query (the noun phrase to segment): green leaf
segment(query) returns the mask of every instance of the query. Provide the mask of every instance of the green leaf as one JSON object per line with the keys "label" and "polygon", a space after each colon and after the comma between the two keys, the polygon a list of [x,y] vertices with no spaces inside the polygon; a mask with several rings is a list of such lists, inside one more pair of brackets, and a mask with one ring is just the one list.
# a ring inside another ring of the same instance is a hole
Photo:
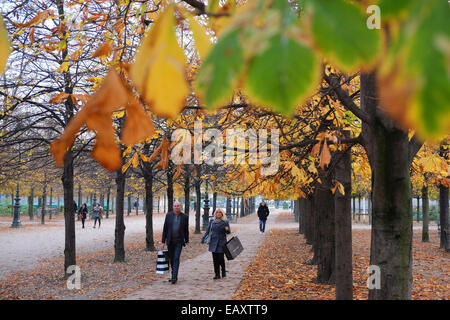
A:
{"label": "green leaf", "polygon": [[379,30],[375,29],[372,30],[367,27],[367,18],[360,7],[343,0],[306,0],[307,12],[312,15],[312,31],[315,42],[328,60],[344,71],[350,72],[360,67],[364,66],[368,67],[377,57],[380,50],[381,40]]}
{"label": "green leaf", "polygon": [[446,1],[440,0],[430,0],[413,9],[414,13],[405,24],[399,37],[392,46],[387,58],[381,68],[379,77],[380,95],[386,110],[403,126],[416,129],[418,134],[424,139],[431,138],[440,138],[450,132],[450,25],[447,20],[450,15],[450,7]]}
{"label": "green leaf", "polygon": [[251,61],[245,88],[251,99],[272,107],[273,110],[286,114],[292,113],[298,105],[304,98],[313,93],[320,76],[319,69],[319,64],[317,59],[312,51],[298,42],[283,35],[277,34],[271,38],[267,47]]}
{"label": "green leaf", "polygon": [[281,25],[284,29],[285,28],[291,25],[297,21],[297,16],[295,12],[293,10],[289,1],[287,0],[274,0],[273,5],[272,3],[271,8],[280,12],[282,17]]}
{"label": "green leaf", "polygon": [[195,82],[195,88],[201,99],[208,109],[214,109],[229,101],[233,94],[238,79],[245,64],[244,62],[243,51],[240,42],[239,35],[241,30],[238,28],[229,32],[219,39],[217,43],[211,50],[208,56],[201,66]]}
{"label": "green leaf", "polygon": [[380,8],[381,14],[382,19],[384,20],[388,19],[397,18],[401,16],[403,16],[408,13],[412,3],[415,1],[413,0],[380,0],[378,4]]}

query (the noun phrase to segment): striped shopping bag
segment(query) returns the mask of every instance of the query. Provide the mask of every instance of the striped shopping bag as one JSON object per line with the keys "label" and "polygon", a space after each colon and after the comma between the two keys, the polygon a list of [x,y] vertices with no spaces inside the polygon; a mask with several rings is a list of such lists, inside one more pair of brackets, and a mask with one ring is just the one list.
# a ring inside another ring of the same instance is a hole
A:
{"label": "striped shopping bag", "polygon": [[169,270],[169,266],[168,251],[166,250],[164,251],[158,251],[157,261],[156,272],[158,274],[164,274]]}

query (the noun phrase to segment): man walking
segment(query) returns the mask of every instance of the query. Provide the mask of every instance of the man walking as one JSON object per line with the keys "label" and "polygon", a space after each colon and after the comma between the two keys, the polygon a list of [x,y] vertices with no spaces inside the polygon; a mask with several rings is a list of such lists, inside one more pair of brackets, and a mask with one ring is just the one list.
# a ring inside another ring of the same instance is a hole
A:
{"label": "man walking", "polygon": [[163,251],[166,243],[168,248],[169,259],[172,270],[172,277],[168,280],[173,284],[177,283],[178,272],[182,247],[189,243],[189,230],[188,228],[189,216],[181,212],[181,205],[177,200],[173,205],[173,212],[167,213],[163,227],[161,252]]}
{"label": "man walking", "polygon": [[265,202],[263,200],[260,205],[257,211],[257,212],[259,219],[260,234],[264,234],[265,230],[266,221],[269,214],[269,210]]}

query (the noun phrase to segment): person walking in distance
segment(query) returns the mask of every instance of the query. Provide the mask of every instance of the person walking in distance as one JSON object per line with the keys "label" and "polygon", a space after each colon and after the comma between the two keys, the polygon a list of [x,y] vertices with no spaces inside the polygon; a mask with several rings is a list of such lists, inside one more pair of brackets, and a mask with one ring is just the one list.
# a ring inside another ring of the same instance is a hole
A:
{"label": "person walking in distance", "polygon": [[265,202],[263,200],[260,205],[257,211],[258,216],[259,220],[260,234],[264,234],[265,230],[265,227],[268,215],[269,215],[269,210]]}
{"label": "person walking in distance", "polygon": [[97,203],[95,208],[94,209],[94,224],[93,228],[97,227],[96,226],[97,220],[99,224],[99,229],[101,225],[101,223],[103,208],[99,205],[101,204]]}
{"label": "person walking in distance", "polygon": [[80,220],[81,218],[82,224],[82,228],[85,228],[85,219],[86,221],[88,211],[86,203],[84,203],[80,208],[78,213]]}
{"label": "person walking in distance", "polygon": [[177,200],[173,205],[173,211],[167,213],[165,218],[162,236],[162,243],[161,252],[167,243],[167,247],[169,256],[169,260],[172,270],[172,275],[169,281],[174,285],[177,281],[182,247],[189,243],[189,217],[181,211],[181,205]]}
{"label": "person walking in distance", "polygon": [[230,234],[230,227],[228,221],[226,221],[226,217],[221,209],[217,209],[215,212],[214,217],[209,223],[207,230],[202,238],[201,243],[205,243],[205,240],[209,237],[209,251],[212,252],[213,261],[215,276],[213,280],[220,279],[220,268],[222,272],[222,278],[226,277],[225,261],[224,257],[224,253],[223,246],[227,243],[226,234]]}

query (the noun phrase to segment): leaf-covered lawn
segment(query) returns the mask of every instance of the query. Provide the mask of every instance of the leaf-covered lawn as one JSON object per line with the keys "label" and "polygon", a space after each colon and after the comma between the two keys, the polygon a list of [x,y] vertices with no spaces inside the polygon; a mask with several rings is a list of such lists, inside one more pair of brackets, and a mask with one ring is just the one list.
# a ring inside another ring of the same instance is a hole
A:
{"label": "leaf-covered lawn", "polygon": [[[161,280],[171,277],[167,274],[161,275],[155,274],[157,252],[145,252],[145,235],[133,236],[133,241],[125,242],[126,258],[125,263],[113,263],[114,257],[114,248],[82,254],[77,254],[77,264],[81,270],[81,290],[70,290],[66,288],[66,282],[63,278],[63,257],[51,259],[43,259],[41,264],[33,270],[11,272],[6,280],[0,280],[0,299],[120,299],[127,294],[145,286],[154,280]],[[206,247],[200,244],[201,234],[195,234],[192,227],[190,233],[191,248],[184,248],[181,255],[182,262],[206,251]],[[154,233],[155,245],[161,240],[161,233]]]}
{"label": "leaf-covered lawn", "polygon": [[[284,299],[288,300],[319,299],[335,300],[335,290],[334,286],[313,283],[317,273],[317,266],[304,264],[312,259],[313,255],[310,245],[307,245],[304,237],[298,233],[298,229],[274,229],[266,234],[266,238],[254,260],[248,267],[240,286],[234,294],[233,299]],[[436,230],[430,230],[430,243],[421,242],[421,230],[414,230],[413,247],[413,281],[412,298],[417,300],[428,299],[450,299],[450,254],[439,248],[439,240]],[[368,275],[366,271],[369,265],[370,243],[370,230],[353,230],[353,263],[354,299],[367,299],[368,293],[366,283]],[[290,218],[281,213],[279,220],[285,222]]]}

